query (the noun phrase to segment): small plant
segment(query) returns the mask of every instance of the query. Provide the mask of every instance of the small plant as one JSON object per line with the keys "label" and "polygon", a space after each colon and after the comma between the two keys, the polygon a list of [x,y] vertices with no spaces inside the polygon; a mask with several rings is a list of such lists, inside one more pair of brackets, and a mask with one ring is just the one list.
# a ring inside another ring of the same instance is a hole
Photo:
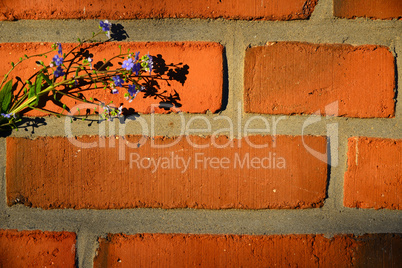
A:
{"label": "small plant", "polygon": [[[69,108],[62,101],[60,97],[64,96],[88,103],[92,103],[101,107],[100,116],[105,119],[110,119],[122,114],[122,106],[117,107],[92,99],[87,100],[79,91],[81,86],[91,84],[96,89],[100,87],[106,90],[110,90],[111,94],[118,94],[120,89],[125,89],[124,98],[130,102],[137,96],[138,92],[146,90],[140,82],[143,78],[148,78],[152,75],[153,65],[153,58],[149,55],[140,56],[139,52],[131,53],[129,49],[125,54],[120,50],[119,54],[109,59],[104,59],[101,65],[96,68],[93,65],[93,57],[84,57],[82,52],[84,43],[96,43],[95,38],[100,34],[105,34],[110,40],[111,36],[111,24],[106,20],[100,22],[100,32],[92,34],[91,38],[84,40],[78,39],[79,44],[69,51],[64,53],[61,43],[53,44],[51,51],[35,55],[23,55],[17,63],[12,62],[10,70],[4,76],[0,84],[0,130],[4,130],[17,127],[17,123],[21,121],[22,116],[28,109],[34,109],[59,116]],[[24,82],[20,78],[8,79],[11,73],[19,65],[28,60],[34,60],[40,68],[32,77]],[[52,96],[63,108],[63,112],[58,113],[39,108],[39,102]],[[111,69],[111,61],[117,59],[125,60],[117,68]],[[65,89],[79,89],[72,93]]]}

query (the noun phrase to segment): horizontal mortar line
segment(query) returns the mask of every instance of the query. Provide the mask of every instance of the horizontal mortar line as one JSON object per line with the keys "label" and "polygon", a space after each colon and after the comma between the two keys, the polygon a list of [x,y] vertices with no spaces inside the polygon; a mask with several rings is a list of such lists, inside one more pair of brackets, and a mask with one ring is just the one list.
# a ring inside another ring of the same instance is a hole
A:
{"label": "horizontal mortar line", "polygon": [[[133,33],[135,37],[145,41],[152,41],[164,36],[165,41],[181,41],[185,39],[193,40],[207,39],[210,41],[217,41],[228,38],[221,34],[227,32],[229,27],[236,31],[239,35],[249,36],[263,32],[268,32],[270,37],[279,37],[284,36],[292,39],[293,36],[300,40],[300,27],[303,27],[303,36],[309,40],[314,33],[319,33],[326,28],[326,35],[335,41],[339,40],[339,35],[348,35],[352,34],[354,38],[360,37],[363,41],[369,38],[375,42],[384,39],[384,31],[393,39],[401,32],[402,26],[401,21],[359,21],[343,20],[297,21],[262,21],[219,21],[184,19],[166,19],[158,20],[148,19],[146,20],[112,21],[115,23],[121,23],[129,33],[131,29],[144,28],[153,31],[151,39],[146,39]],[[62,20],[43,21],[29,20],[25,21],[8,22],[6,21],[0,22],[1,27],[0,30],[1,35],[0,42],[23,42],[24,35],[9,35],[10,32],[23,32],[26,27],[27,31],[36,28],[46,29],[44,32],[50,42],[63,42],[72,38],[75,43],[77,36],[77,27],[71,27],[71,32],[68,26],[75,26],[80,25],[80,33],[86,30],[90,33],[98,27],[93,27],[95,20],[84,21],[80,20]],[[179,38],[174,38],[176,35],[167,34],[165,30],[173,31],[178,28]],[[36,35],[26,35],[40,42],[45,40]],[[63,37],[55,33],[57,29],[63,29]],[[370,30],[370,37],[367,36],[367,30]],[[351,26],[357,27],[359,29],[350,29]],[[286,35],[281,30],[286,29]],[[217,28],[212,32],[211,27]],[[305,29],[306,26],[311,27],[311,29]],[[129,39],[121,42],[133,41]],[[7,35],[7,40],[3,37]],[[139,34],[144,33],[141,30]],[[315,38],[321,40],[323,38]],[[387,39],[381,42],[386,42]],[[73,36],[69,38],[65,37]]]}
{"label": "horizontal mortar line", "polygon": [[105,215],[93,215],[95,214],[70,216],[64,215],[59,216],[53,212],[49,215],[23,215],[19,213],[9,216],[10,220],[2,221],[0,228],[26,230],[31,230],[35,229],[53,231],[58,231],[62,230],[76,232],[81,229],[93,227],[93,231],[101,234],[122,232],[127,234],[142,233],[188,233],[245,234],[288,234],[311,233],[349,233],[402,232],[400,213],[392,216],[386,215],[367,215],[367,213],[354,213],[353,218],[349,215],[339,216],[334,216],[330,214],[318,214],[309,216],[303,215],[294,215],[299,213],[285,213],[268,217],[265,213],[248,211],[239,216],[229,212],[208,213],[204,212],[197,213],[169,212],[160,211],[148,211],[127,215],[127,213],[118,213],[111,211],[100,213]]}
{"label": "horizontal mortar line", "polygon": [[[248,45],[255,46],[264,46],[266,42],[303,42],[317,44],[328,44],[371,45],[381,45],[386,47],[390,46],[390,39],[383,36],[384,40],[373,38],[372,41],[365,41],[367,39],[363,36],[361,39],[364,41],[353,41],[347,43],[341,40],[342,38],[327,39],[323,40],[316,40],[316,38],[304,38],[288,36],[285,37],[279,36],[270,35],[270,37],[263,40],[259,41],[250,40],[250,42],[244,45],[244,49],[240,49],[240,53],[242,53]],[[195,41],[204,42],[216,42],[224,45],[228,42],[220,42],[223,41],[219,38],[215,39],[211,38],[189,38],[169,39],[162,36],[162,37],[154,39],[133,39],[125,41],[115,41],[118,42],[190,42]],[[29,38],[25,39],[4,39],[0,37],[0,43],[14,43],[45,42],[53,43],[60,42],[74,43],[77,40],[73,39],[62,39],[58,38],[40,39],[33,39]],[[397,33],[390,33],[389,35],[395,36]],[[4,33],[0,32],[0,36],[4,36]],[[358,40],[360,38],[354,38],[354,40]],[[310,33],[306,33],[307,36]]]}
{"label": "horizontal mortar line", "polygon": [[[173,27],[177,25],[197,25],[232,26],[244,26],[251,25],[258,27],[287,26],[285,27],[304,25],[314,25],[318,26],[337,25],[343,26],[347,24],[350,25],[356,25],[364,27],[384,27],[397,26],[402,27],[402,22],[396,19],[392,20],[373,20],[365,18],[348,19],[344,18],[331,17],[331,18],[306,19],[285,21],[277,20],[257,20],[225,19],[219,18],[215,19],[187,18],[150,18],[136,19],[114,20],[109,20],[109,22],[116,24],[137,25],[135,24],[154,25],[163,25],[166,27]],[[52,20],[41,19],[37,20],[33,19],[21,19],[23,20],[9,21],[0,21],[0,26],[14,26],[35,24],[39,25],[43,24],[53,26],[58,24],[67,25],[69,24],[74,25],[91,25],[95,24],[98,26],[100,19],[50,19]]]}
{"label": "horizontal mortar line", "polygon": [[22,214],[26,216],[37,216],[40,214],[48,214],[54,216],[69,216],[73,217],[77,216],[76,214],[88,215],[107,216],[101,214],[114,214],[112,217],[119,214],[126,215],[129,213],[134,216],[136,214],[140,215],[146,213],[154,213],[155,215],[172,214],[184,214],[193,215],[212,214],[209,216],[216,216],[222,213],[229,215],[241,217],[245,215],[264,216],[278,216],[275,214],[286,214],[306,217],[326,215],[327,216],[336,216],[351,217],[367,216],[380,217],[390,217],[399,216],[402,221],[402,210],[382,209],[361,209],[344,207],[339,209],[330,208],[330,209],[324,207],[320,208],[298,209],[204,209],[182,208],[162,209],[164,208],[134,208],[112,209],[74,209],[70,208],[64,209],[51,209],[33,208],[22,205],[13,205],[11,207],[4,203],[1,207],[3,207],[2,211],[8,215],[17,214]]}
{"label": "horizontal mortar line", "polygon": [[[355,136],[374,137],[392,139],[402,139],[402,131],[398,131],[399,127],[389,126],[385,126],[375,125],[372,130],[371,127],[362,128],[359,124],[348,124],[345,130],[341,124],[339,127],[339,135],[349,137]],[[321,123],[316,126],[310,126],[302,131],[302,124],[298,127],[296,122],[291,122],[278,126],[274,133],[272,127],[268,131],[248,132],[245,136],[244,128],[240,130],[240,137],[259,135],[267,136],[274,135],[290,135],[294,136],[307,135],[312,135],[327,136],[326,124]],[[63,124],[54,123],[48,123],[47,126],[36,128],[32,134],[32,127],[26,127],[28,131],[22,129],[13,132],[8,137],[22,137],[31,138],[47,136],[53,136],[68,137]],[[217,125],[212,127],[210,131],[200,133],[195,131],[183,131],[176,129],[155,130],[154,136],[164,136],[177,137],[182,135],[201,136],[207,137],[215,133],[221,136],[230,136],[232,132],[226,131],[219,131],[228,127],[225,125]],[[72,136],[93,135],[99,135],[109,137],[120,136],[118,124],[115,128],[105,128],[105,132],[101,132],[97,126],[87,128],[86,125],[72,125]],[[124,130],[124,135],[144,135],[152,138],[151,131],[143,132],[141,127],[129,126]],[[249,127],[251,130],[260,128],[264,129],[266,125],[258,124]],[[239,130],[234,127],[233,132],[234,138],[239,138]],[[203,125],[197,129],[204,130]],[[329,121],[327,124],[332,124],[335,122]],[[168,123],[173,121],[165,121]]]}

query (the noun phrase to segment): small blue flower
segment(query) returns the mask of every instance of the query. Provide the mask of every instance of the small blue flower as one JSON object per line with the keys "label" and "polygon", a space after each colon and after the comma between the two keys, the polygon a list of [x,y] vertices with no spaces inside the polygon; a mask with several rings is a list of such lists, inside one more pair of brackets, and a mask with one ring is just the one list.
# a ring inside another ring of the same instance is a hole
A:
{"label": "small blue flower", "polygon": [[136,52],[135,55],[134,62],[137,62],[138,61],[140,52]]}
{"label": "small blue flower", "polygon": [[61,43],[57,43],[58,49],[58,53],[61,57],[62,55],[62,48]]}
{"label": "small blue flower", "polygon": [[109,20],[104,20],[106,21],[100,21],[100,26],[102,29],[102,31],[110,31],[111,25],[112,24],[107,21]]}
{"label": "small blue flower", "polygon": [[56,66],[60,66],[63,62],[64,59],[58,55],[56,54],[53,58],[52,60],[55,64]]}
{"label": "small blue flower", "polygon": [[133,59],[131,58],[126,59],[128,60],[123,61],[122,69],[123,68],[127,70],[127,71],[131,70],[134,66]]}
{"label": "small blue flower", "polygon": [[135,97],[138,93],[138,92],[135,85],[129,85],[128,88],[128,93],[129,93],[131,97],[135,98]]}
{"label": "small blue flower", "polygon": [[137,64],[134,64],[132,69],[133,73],[138,76],[139,74],[139,70],[140,72],[141,67],[140,63],[135,63]]}
{"label": "small blue flower", "polygon": [[15,113],[11,113],[5,114],[6,113],[1,113],[0,115],[4,117],[5,118],[12,118],[10,117],[16,118],[16,114]]}
{"label": "small blue flower", "polygon": [[112,24],[107,21],[109,20],[104,20],[106,21],[100,21],[100,27],[106,34],[109,39],[111,38],[110,32]]}
{"label": "small blue flower", "polygon": [[64,75],[65,73],[64,74],[63,70],[61,66],[58,66],[54,72],[54,75],[56,78]]}
{"label": "small blue flower", "polygon": [[112,89],[112,94],[117,94],[120,92],[115,88]]}
{"label": "small blue flower", "polygon": [[121,87],[124,82],[119,75],[112,77],[113,80],[116,87]]}

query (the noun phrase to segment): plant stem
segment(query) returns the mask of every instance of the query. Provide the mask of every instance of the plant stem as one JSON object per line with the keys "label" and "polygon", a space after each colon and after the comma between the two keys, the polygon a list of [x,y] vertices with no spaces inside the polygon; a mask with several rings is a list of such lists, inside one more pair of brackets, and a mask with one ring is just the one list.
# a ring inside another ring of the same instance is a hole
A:
{"label": "plant stem", "polygon": [[52,50],[41,54],[31,55],[33,56],[28,56],[24,58],[21,60],[20,60],[15,64],[14,65],[4,76],[0,84],[0,91],[2,87],[8,76],[14,69],[14,68],[24,61],[28,59],[33,57],[37,57],[42,56],[54,51],[55,50]]}

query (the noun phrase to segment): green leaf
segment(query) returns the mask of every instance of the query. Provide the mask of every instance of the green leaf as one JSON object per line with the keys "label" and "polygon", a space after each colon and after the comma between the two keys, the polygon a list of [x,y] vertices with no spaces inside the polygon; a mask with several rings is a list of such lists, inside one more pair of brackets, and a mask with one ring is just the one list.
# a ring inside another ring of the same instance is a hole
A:
{"label": "green leaf", "polygon": [[[28,95],[28,99],[29,98],[39,95],[37,94],[41,91],[43,78],[43,74],[39,74],[36,78],[34,85],[31,87]],[[38,104],[39,100],[38,96],[35,101],[32,105],[35,106]]]}
{"label": "green leaf", "polygon": [[42,75],[45,80],[50,87],[52,84],[53,84],[51,80],[50,80],[48,76],[43,74],[44,75]]}
{"label": "green leaf", "polygon": [[43,78],[43,74],[39,74],[36,79],[35,83],[36,95],[41,91],[42,87]]}
{"label": "green leaf", "polygon": [[6,113],[8,109],[12,99],[12,79],[5,84],[0,92],[0,108],[1,112]]}

